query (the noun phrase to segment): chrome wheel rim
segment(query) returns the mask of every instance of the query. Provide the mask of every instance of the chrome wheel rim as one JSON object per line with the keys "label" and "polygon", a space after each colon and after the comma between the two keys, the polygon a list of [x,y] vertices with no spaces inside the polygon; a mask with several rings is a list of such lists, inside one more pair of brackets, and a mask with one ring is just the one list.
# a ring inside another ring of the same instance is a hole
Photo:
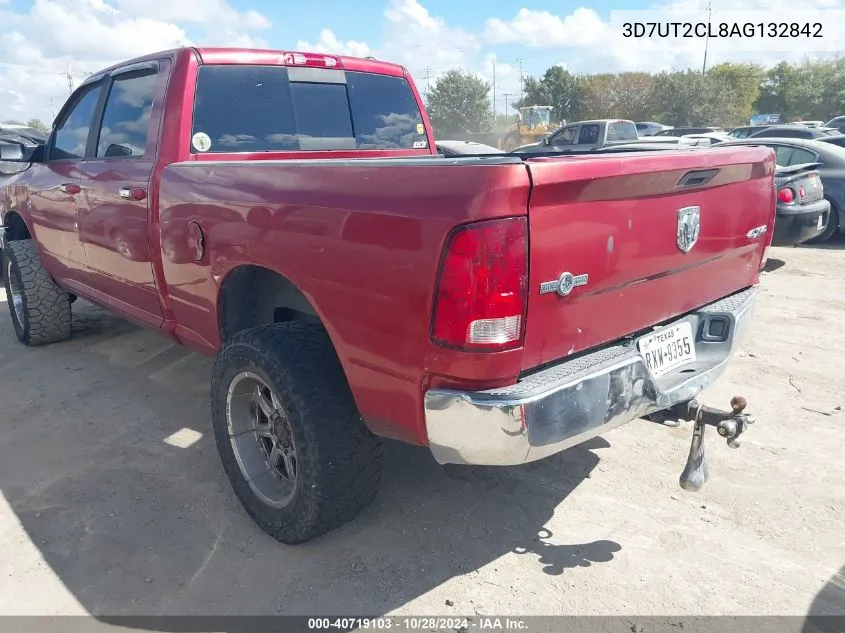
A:
{"label": "chrome wheel rim", "polygon": [[259,376],[251,372],[241,372],[231,381],[227,395],[226,410],[229,438],[235,458],[242,475],[256,495],[266,504],[273,507],[284,507],[289,503],[295,492],[298,474],[298,463],[296,446],[288,417],[275,391]]}
{"label": "chrome wheel rim", "polygon": [[23,325],[23,316],[24,312],[23,301],[23,290],[15,276],[12,275],[12,264],[11,260],[7,262],[6,273],[6,278],[8,281],[9,294],[15,317],[19,324]]}

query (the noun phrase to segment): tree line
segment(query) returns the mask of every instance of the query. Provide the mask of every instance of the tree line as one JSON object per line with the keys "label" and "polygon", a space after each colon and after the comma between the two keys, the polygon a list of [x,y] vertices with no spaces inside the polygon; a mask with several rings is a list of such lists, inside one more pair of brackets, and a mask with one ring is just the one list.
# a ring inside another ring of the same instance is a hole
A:
{"label": "tree line", "polygon": [[[808,60],[798,64],[782,62],[770,68],[748,63],[723,63],[712,67],[705,72],[690,70],[657,73],[635,72],[588,74],[574,74],[560,66],[549,67],[541,77],[526,77],[523,86],[524,97],[513,105],[514,109],[529,105],[551,105],[553,122],[617,117],[637,121],[655,121],[674,126],[694,126],[711,125],[729,127],[747,124],[753,113],[778,113],[782,121],[805,120],[826,120],[845,113],[845,56],[831,60]],[[495,127],[490,101],[490,84],[475,75],[452,69],[437,79],[427,98],[428,113],[438,135],[489,132]]]}

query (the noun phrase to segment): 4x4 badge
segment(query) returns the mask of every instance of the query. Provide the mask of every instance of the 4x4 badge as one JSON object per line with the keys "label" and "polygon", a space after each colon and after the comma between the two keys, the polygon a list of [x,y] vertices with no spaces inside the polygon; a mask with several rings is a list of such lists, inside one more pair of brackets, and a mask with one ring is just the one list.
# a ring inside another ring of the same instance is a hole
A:
{"label": "4x4 badge", "polygon": [[574,287],[586,285],[588,282],[588,274],[582,274],[576,276],[569,272],[563,272],[557,280],[541,283],[540,288],[540,294],[546,294],[556,292],[561,296],[566,296],[572,291]]}

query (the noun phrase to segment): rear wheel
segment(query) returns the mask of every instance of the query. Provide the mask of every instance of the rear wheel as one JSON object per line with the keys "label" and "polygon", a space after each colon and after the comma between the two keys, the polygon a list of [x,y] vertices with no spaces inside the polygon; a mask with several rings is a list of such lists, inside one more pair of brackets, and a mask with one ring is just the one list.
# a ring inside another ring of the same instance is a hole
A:
{"label": "rear wheel", "polygon": [[381,477],[381,442],[365,426],[358,412],[342,369],[324,328],[298,322],[256,327],[236,334],[222,349],[215,362],[212,379],[212,418],[216,441],[224,468],[235,493],[248,513],[264,531],[283,543],[294,544],[311,540],[353,518],[376,497]]}
{"label": "rear wheel", "polygon": [[809,240],[808,243],[822,243],[828,241],[832,236],[838,232],[839,226],[839,213],[837,208],[832,201],[828,199],[831,205],[827,224],[823,232],[819,235]]}
{"label": "rear wheel", "polygon": [[70,295],[57,285],[41,263],[33,240],[21,240],[7,243],[3,251],[3,259],[4,281],[10,313],[17,337],[24,344],[32,346],[62,341],[70,338],[72,317]]}

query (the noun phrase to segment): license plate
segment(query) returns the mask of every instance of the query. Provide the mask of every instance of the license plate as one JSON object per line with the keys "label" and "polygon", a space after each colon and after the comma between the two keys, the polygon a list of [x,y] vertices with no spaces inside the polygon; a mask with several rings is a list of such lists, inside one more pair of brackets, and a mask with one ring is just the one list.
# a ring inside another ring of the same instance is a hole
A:
{"label": "license plate", "polygon": [[820,230],[824,228],[824,214],[823,214],[819,216],[817,225],[817,229]]}
{"label": "license plate", "polygon": [[684,365],[691,363],[696,360],[694,340],[691,324],[684,322],[658,330],[641,338],[638,344],[639,351],[651,373],[656,377],[662,376]]}

